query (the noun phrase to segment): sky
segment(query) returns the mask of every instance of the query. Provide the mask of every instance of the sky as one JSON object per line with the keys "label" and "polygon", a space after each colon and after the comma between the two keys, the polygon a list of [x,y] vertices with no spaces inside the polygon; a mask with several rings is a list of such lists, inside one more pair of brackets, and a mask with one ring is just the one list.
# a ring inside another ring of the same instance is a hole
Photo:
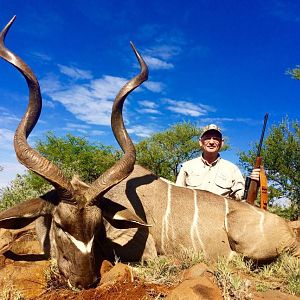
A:
{"label": "sky", "polygon": [[[221,155],[237,164],[239,151],[247,151],[259,140],[265,113],[269,113],[268,130],[287,116],[292,120],[299,119],[300,105],[300,82],[291,78],[286,71],[300,64],[300,1],[296,0],[234,0],[196,0],[184,1],[174,0],[128,1],[104,0],[25,1],[15,0],[0,2],[0,28],[4,27],[15,14],[16,19],[6,37],[6,46],[24,60],[34,72],[40,83],[43,100],[43,108],[39,121],[29,137],[29,142],[33,147],[36,140],[43,139],[50,129],[56,136],[64,136],[69,133],[108,145],[117,146],[110,128],[110,114],[113,100],[122,85],[139,72],[138,64],[130,46],[131,40],[145,60],[149,68],[149,79],[139,88],[130,94],[124,106],[124,119],[128,131],[135,142],[167,129],[175,123],[189,121],[200,127],[212,123],[219,125],[231,148]],[[0,59],[0,166],[4,167],[0,175],[0,188],[6,186],[17,174],[24,172],[24,167],[17,161],[12,143],[15,131],[28,103],[28,90],[25,80],[14,67]]]}

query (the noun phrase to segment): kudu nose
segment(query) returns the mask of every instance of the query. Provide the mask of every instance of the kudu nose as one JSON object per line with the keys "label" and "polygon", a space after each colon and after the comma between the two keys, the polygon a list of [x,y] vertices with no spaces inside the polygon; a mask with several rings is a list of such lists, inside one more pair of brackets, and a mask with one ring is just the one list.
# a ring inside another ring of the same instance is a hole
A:
{"label": "kudu nose", "polygon": [[89,277],[89,276],[87,277],[78,277],[74,279],[69,279],[68,282],[69,286],[73,288],[82,289],[92,288],[92,287],[96,286],[96,285],[98,281],[98,277],[96,276]]}

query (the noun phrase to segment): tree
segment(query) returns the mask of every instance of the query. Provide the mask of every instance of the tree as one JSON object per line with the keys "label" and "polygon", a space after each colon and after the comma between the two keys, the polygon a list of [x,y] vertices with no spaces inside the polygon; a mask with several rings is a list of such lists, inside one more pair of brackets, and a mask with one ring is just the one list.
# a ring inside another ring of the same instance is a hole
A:
{"label": "tree", "polygon": [[[38,140],[35,147],[40,154],[56,164],[64,173],[70,179],[75,174],[79,175],[84,182],[91,182],[100,176],[103,172],[114,164],[124,154],[120,151],[116,151],[114,148],[98,143],[92,144],[86,139],[69,134],[64,137],[56,137],[50,131],[46,136],[44,140]],[[174,181],[178,173],[180,163],[199,155],[200,151],[198,140],[201,130],[191,123],[181,123],[173,125],[170,129],[163,132],[157,133],[151,137],[140,142],[136,145],[137,155],[137,163],[142,165],[149,169],[157,175]],[[43,194],[48,190],[52,188],[44,179],[29,170],[25,175],[18,175],[9,187],[5,188],[0,191],[0,196],[4,201],[2,207],[6,207],[5,200],[10,206],[20,201]],[[224,149],[229,148],[226,145]]]}
{"label": "tree", "polygon": [[90,143],[86,138],[80,137],[76,137],[68,133],[65,137],[56,137],[53,133],[49,132],[46,136],[46,140],[38,140],[35,148],[40,154],[57,165],[65,174],[70,179],[75,174],[79,175],[85,182],[91,182],[98,178],[100,174],[113,165],[119,157],[119,155],[113,147],[104,145],[100,143]]}
{"label": "tree", "polygon": [[[270,192],[269,197],[271,201],[270,204],[276,199],[281,198],[286,198],[290,200],[293,214],[292,218],[295,218],[300,215],[300,144],[300,129],[298,121],[289,121],[287,117],[281,123],[273,125],[269,131],[269,134],[265,141],[262,151],[263,163],[267,174]],[[241,152],[239,155],[239,159],[241,164],[248,172],[252,169],[256,154],[257,145],[248,152]]]}
{"label": "tree", "polygon": [[300,80],[300,65],[297,65],[296,67],[292,69],[288,69],[286,73],[289,75],[291,75],[292,78]]}
{"label": "tree", "polygon": [[[200,151],[198,140],[201,133],[201,131],[196,125],[186,122],[173,125],[165,131],[154,134],[150,137],[140,142],[136,145],[137,153],[137,163],[147,168],[157,175],[173,181],[175,181],[179,171],[180,164],[199,155]],[[224,150],[228,148],[228,146],[224,146]]]}
{"label": "tree", "polygon": [[[35,148],[40,154],[56,164],[64,173],[70,179],[75,174],[79,176],[84,182],[91,182],[100,176],[100,174],[113,165],[119,158],[120,153],[116,151],[113,147],[103,145],[99,143],[91,144],[86,138],[78,137],[68,134],[64,137],[56,137],[50,131],[44,140],[38,140]],[[23,175],[19,175],[13,180],[9,186],[0,190],[1,203],[0,210],[4,209],[29,198],[41,195],[52,188],[52,187],[46,180],[30,171]]]}
{"label": "tree", "polygon": [[0,211],[4,210],[18,203],[30,198],[34,198],[39,196],[44,193],[50,189],[50,185],[46,184],[41,178],[40,184],[38,190],[32,183],[31,176],[30,178],[29,174],[25,174],[21,175],[17,174],[16,178],[11,182],[9,186],[0,189]]}

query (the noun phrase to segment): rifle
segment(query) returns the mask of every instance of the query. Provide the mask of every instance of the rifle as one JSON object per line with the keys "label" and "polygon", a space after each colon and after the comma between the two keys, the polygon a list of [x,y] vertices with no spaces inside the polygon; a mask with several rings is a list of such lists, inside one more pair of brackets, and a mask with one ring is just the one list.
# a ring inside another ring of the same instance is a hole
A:
{"label": "rifle", "polygon": [[[261,150],[264,137],[265,130],[268,118],[268,113],[266,113],[264,117],[264,122],[261,136],[256,157],[256,162],[255,160],[254,168],[259,168],[261,169],[260,173],[260,177],[261,199],[261,208],[267,209],[267,200],[268,202],[267,193],[267,181],[264,169],[262,165],[262,163]],[[243,198],[247,200],[245,201],[253,206],[256,199],[259,186],[259,182],[256,181],[251,179],[250,177],[246,177],[245,185],[245,189]]]}

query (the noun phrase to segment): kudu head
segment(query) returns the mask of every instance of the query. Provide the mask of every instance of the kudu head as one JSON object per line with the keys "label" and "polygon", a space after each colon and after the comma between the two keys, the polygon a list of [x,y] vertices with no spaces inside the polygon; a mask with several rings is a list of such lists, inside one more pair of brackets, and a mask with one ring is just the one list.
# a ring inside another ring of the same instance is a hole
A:
{"label": "kudu head", "polygon": [[124,153],[123,157],[91,184],[86,184],[75,178],[69,181],[55,164],[43,157],[28,144],[27,139],[38,120],[42,105],[42,100],[38,81],[30,68],[23,60],[6,48],[4,44],[5,37],[15,18],[15,16],[0,33],[0,56],[19,70],[26,80],[29,91],[29,103],[26,111],[16,131],[14,138],[14,146],[18,160],[29,169],[42,177],[52,184],[55,189],[38,198],[26,201],[0,214],[0,227],[11,229],[21,228],[39,217],[50,218],[51,225],[50,236],[51,253],[56,257],[60,271],[68,281],[70,285],[81,288],[87,288],[97,281],[98,275],[96,268],[95,238],[103,227],[103,218],[110,220],[125,220],[130,223],[132,227],[147,226],[141,219],[122,206],[113,203],[107,204],[102,196],[113,187],[128,176],[132,172],[136,157],[135,148],[125,128],[122,115],[123,104],[128,94],[149,78],[146,64],[133,45],[131,45],[141,67],[140,73],[123,86],[116,97],[112,107],[111,124],[114,135]]}

